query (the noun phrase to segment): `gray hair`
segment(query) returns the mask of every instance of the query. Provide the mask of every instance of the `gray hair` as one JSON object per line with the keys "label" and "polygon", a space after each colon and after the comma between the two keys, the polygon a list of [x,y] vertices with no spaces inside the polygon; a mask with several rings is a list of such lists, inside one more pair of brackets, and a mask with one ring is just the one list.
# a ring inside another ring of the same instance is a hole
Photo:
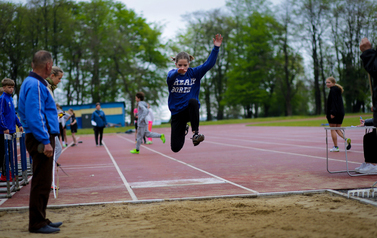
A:
{"label": "gray hair", "polygon": [[45,66],[45,64],[51,61],[52,61],[52,56],[50,52],[43,50],[41,50],[35,53],[32,61],[32,65],[33,69],[41,68],[41,67]]}

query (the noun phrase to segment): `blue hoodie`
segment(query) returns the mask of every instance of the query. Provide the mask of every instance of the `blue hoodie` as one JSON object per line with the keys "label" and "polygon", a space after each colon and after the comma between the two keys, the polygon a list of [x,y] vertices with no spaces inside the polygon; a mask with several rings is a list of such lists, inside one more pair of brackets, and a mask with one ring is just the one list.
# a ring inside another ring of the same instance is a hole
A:
{"label": "blue hoodie", "polygon": [[168,106],[172,116],[182,111],[187,108],[189,100],[193,98],[198,101],[200,106],[199,98],[200,85],[200,81],[207,71],[211,69],[216,63],[217,57],[220,48],[215,45],[209,57],[205,63],[197,67],[193,68],[188,68],[187,72],[183,75],[178,73],[178,68],[169,71],[167,78],[167,82],[169,91]]}
{"label": "blue hoodie", "polygon": [[9,133],[12,134],[16,132],[16,123],[18,127],[22,126],[16,114],[13,102],[12,95],[9,94],[4,92],[0,97],[0,134],[4,134],[4,130],[9,130]]}
{"label": "blue hoodie", "polygon": [[48,89],[46,80],[34,72],[30,72],[29,75],[22,84],[20,92],[18,110],[25,133],[32,133],[36,139],[46,145],[50,143],[50,135],[59,135],[59,127],[58,116],[55,102]]}
{"label": "blue hoodie", "polygon": [[92,114],[91,120],[96,122],[96,126],[99,127],[105,127],[107,123],[106,119],[105,114],[102,110],[95,110]]}

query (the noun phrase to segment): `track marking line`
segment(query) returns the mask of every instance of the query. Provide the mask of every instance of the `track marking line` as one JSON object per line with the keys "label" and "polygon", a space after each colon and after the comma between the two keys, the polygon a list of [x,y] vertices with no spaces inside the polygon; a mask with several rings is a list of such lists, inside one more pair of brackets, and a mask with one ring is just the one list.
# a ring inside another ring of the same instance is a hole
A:
{"label": "track marking line", "polygon": [[5,202],[9,199],[0,199],[0,206]]}
{"label": "track marking line", "polygon": [[[64,168],[69,168],[74,169],[79,168],[77,169],[81,168],[85,168],[89,166],[87,165],[88,164],[80,165],[72,165],[74,164],[67,166]],[[93,167],[98,167],[109,166],[113,166],[113,163],[108,163],[104,164],[91,164],[90,166]]]}
{"label": "track marking line", "polygon": [[[250,149],[262,151],[274,153],[277,153],[290,155],[306,157],[320,159],[326,160],[326,158],[324,157],[315,156],[302,154],[295,153],[289,152],[276,151],[276,150],[265,149],[257,148],[253,147],[236,145],[220,143],[216,142],[208,141],[206,139],[206,143],[208,143],[220,145],[224,146],[241,148],[246,149]],[[327,160],[332,161],[343,162],[347,162],[344,160],[332,159],[330,158]],[[348,161],[348,163],[360,164],[360,162],[358,162]]]}
{"label": "track marking line", "polygon": [[[325,135],[319,136],[310,136],[311,140],[307,140],[308,136],[297,136],[296,135],[297,139],[293,139],[291,138],[295,136],[289,135],[290,139],[283,136],[275,135],[274,139],[286,141],[293,141],[302,142],[313,143],[313,137],[315,142],[321,143],[325,142],[322,140],[326,138],[326,136]],[[232,139],[234,140],[239,140],[240,138],[249,139],[251,135],[237,134],[231,136],[236,139]],[[260,135],[258,133],[258,139],[264,139],[268,140],[266,142],[270,141],[271,137]],[[213,137],[217,137],[222,136],[227,138],[227,140],[229,136],[228,134],[224,134],[216,133],[217,134]],[[363,136],[364,135],[354,134],[356,135],[352,135],[348,138]],[[352,143],[352,145],[356,145],[361,146],[364,144],[355,143]],[[208,135],[208,138],[214,136],[209,136],[211,134],[206,133],[206,135]],[[331,139],[331,135],[327,137]],[[344,144],[343,141],[342,144]]]}
{"label": "track marking line", "polygon": [[[231,184],[235,186],[253,193],[259,194],[260,193],[256,191],[243,186],[230,181],[213,174],[189,164],[174,158],[157,151],[149,148],[147,146],[143,146],[142,144],[142,147],[146,149],[162,156],[169,159],[187,166],[201,172],[225,182]],[[134,141],[126,138],[119,135],[116,135],[119,137],[123,139],[132,143],[134,143]]]}
{"label": "track marking line", "polygon": [[126,179],[120,169],[112,155],[109,150],[104,141],[104,139],[102,142],[105,148],[113,163],[116,169],[124,184],[130,195],[132,199],[132,200],[136,201],[138,200],[136,196]]}
{"label": "track marking line", "polygon": [[65,170],[75,170],[90,169],[97,169],[108,168],[112,168],[114,167],[113,163],[112,165],[106,166],[88,167],[75,167],[77,168],[69,167],[64,167]]}
{"label": "track marking line", "polygon": [[149,188],[162,187],[183,186],[199,185],[218,184],[225,183],[227,182],[214,178],[204,178],[200,179],[189,179],[169,180],[152,181],[140,182],[134,182],[129,185],[133,188]]}
{"label": "track marking line", "polygon": [[[294,147],[307,148],[317,149],[320,147],[309,146],[301,145],[297,145],[281,143],[277,143],[266,141],[261,141],[247,140],[247,142],[258,144],[268,144],[275,145],[290,146]],[[362,151],[358,151],[352,150],[352,153],[358,153],[363,154],[364,152]],[[211,138],[220,139],[225,138],[223,137],[211,136]],[[233,138],[226,137],[227,140],[230,140],[239,141],[239,139],[231,139]],[[356,145],[354,144],[353,144],[351,145]],[[321,149],[323,149],[322,147]]]}

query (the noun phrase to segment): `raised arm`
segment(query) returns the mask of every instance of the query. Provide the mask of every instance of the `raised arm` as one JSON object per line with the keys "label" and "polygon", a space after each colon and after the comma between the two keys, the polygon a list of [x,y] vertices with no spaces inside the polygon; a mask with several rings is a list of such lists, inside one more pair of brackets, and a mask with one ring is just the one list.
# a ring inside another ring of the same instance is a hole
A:
{"label": "raised arm", "polygon": [[213,39],[214,47],[212,50],[210,55],[207,60],[203,64],[199,66],[194,68],[194,72],[196,77],[200,80],[205,74],[208,70],[209,70],[215,65],[217,58],[219,50],[220,45],[221,46],[223,38],[221,35],[222,34],[217,34]]}
{"label": "raised arm", "polygon": [[222,38],[221,34],[217,34],[215,37],[214,39],[213,37],[213,42],[215,46],[220,47],[222,43],[223,37]]}

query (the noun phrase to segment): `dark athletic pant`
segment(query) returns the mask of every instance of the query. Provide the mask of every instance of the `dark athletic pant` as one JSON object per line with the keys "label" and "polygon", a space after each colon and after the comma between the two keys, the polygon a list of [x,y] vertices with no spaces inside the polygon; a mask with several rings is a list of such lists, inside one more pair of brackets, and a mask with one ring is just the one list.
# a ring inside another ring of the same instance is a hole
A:
{"label": "dark athletic pant", "polygon": [[[95,139],[96,145],[100,145],[98,144],[102,145],[102,140],[104,127],[99,127],[95,126],[94,129],[95,135]],[[98,135],[100,140],[99,141],[101,143],[98,143],[98,137]]]}
{"label": "dark athletic pant", "polygon": [[174,115],[172,115],[171,122],[171,150],[174,152],[179,152],[182,148],[184,144],[185,140],[185,134],[186,124],[191,121],[191,127],[192,131],[199,131],[199,104],[197,100],[195,99],[190,99],[189,102],[188,107],[182,111]]}
{"label": "dark athletic pant", "polygon": [[[4,138],[4,134],[0,134],[0,166],[2,169],[2,175],[6,176],[5,158],[5,147],[4,143],[5,139]],[[12,145],[13,141],[9,141],[8,144],[8,151],[12,149]],[[15,158],[9,158],[9,160],[13,159]]]}
{"label": "dark athletic pant", "polygon": [[64,135],[64,130],[65,126],[64,128],[60,122],[59,125],[59,130],[60,134],[59,135],[59,139],[62,138],[62,142],[64,142],[64,138],[65,140]]}
{"label": "dark athletic pant", "polygon": [[[29,206],[29,231],[34,231],[51,223],[51,221],[46,218],[46,209],[49,198],[50,191],[51,189],[52,179],[53,157],[48,157],[43,154],[37,151],[38,145],[40,142],[36,139],[32,133],[26,133],[26,146],[27,150],[32,158],[33,174],[31,182]],[[50,143],[53,149],[55,147],[55,143],[54,136],[50,135]]]}

